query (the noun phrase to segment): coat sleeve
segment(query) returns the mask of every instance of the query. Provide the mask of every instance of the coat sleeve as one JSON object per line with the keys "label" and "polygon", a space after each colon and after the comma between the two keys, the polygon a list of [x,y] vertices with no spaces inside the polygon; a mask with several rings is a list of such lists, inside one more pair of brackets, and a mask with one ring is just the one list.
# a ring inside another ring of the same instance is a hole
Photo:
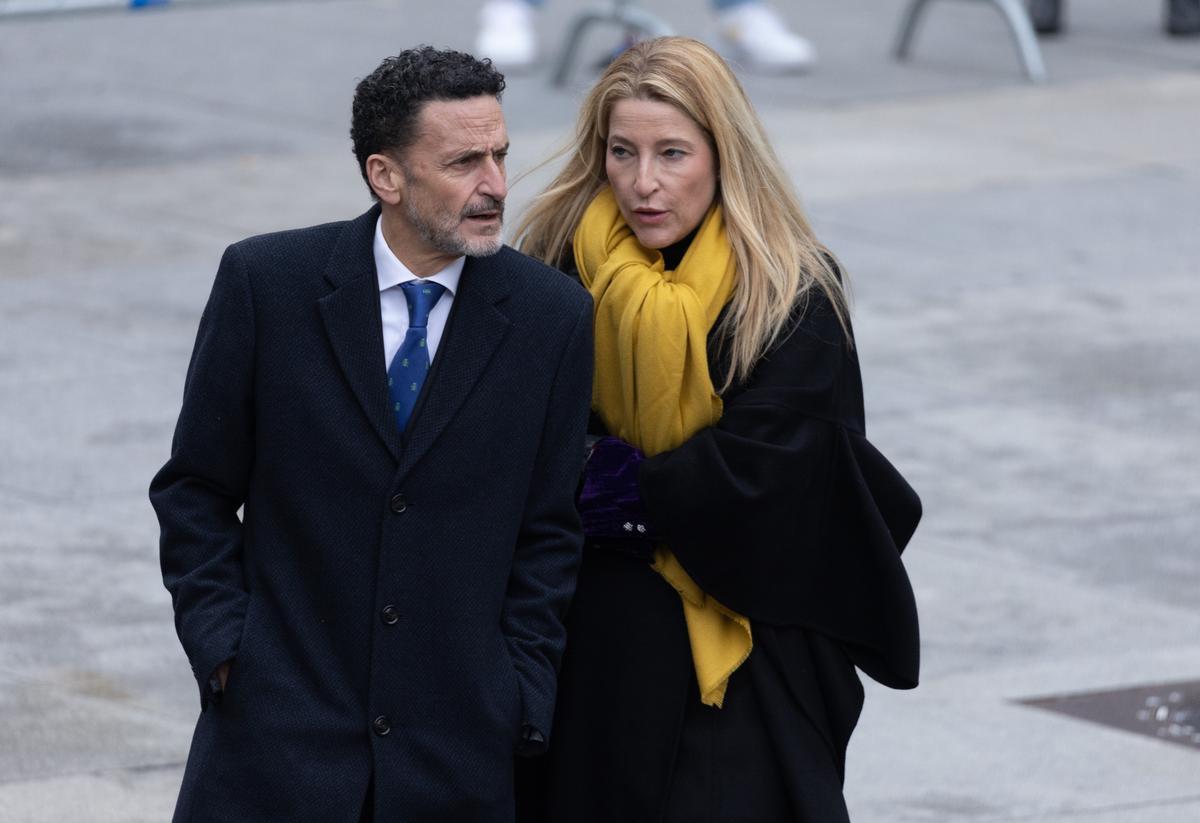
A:
{"label": "coat sleeve", "polygon": [[160,522],[160,558],[164,583],[172,596],[177,632],[199,686],[202,706],[208,705],[210,677],[219,664],[237,655],[248,598],[242,571],[243,526],[237,512],[245,501],[253,460],[253,405],[254,317],[252,296],[245,267],[235,247],[229,247],[223,257],[199,329],[185,383],[183,402],[169,459],[150,484],[150,499]]}
{"label": "coat sleeve", "polygon": [[582,532],[574,498],[584,458],[584,444],[590,404],[593,362],[591,302],[584,299],[558,366],[513,561],[503,617],[503,626],[520,685],[524,725],[537,729],[548,742],[554,708],[557,674],[566,641],[564,619],[574,588],[582,551]]}
{"label": "coat sleeve", "polygon": [[862,417],[862,391],[857,359],[827,301],[814,297],[795,323],[790,335],[764,358],[742,390],[730,392],[719,424],[702,430],[678,448],[645,461],[639,478],[644,501],[665,541],[701,588],[726,606],[759,622],[812,629],[837,640],[861,669],[880,683],[899,688],[916,686],[919,664],[919,641],[915,600],[900,557],[920,518],[920,499],[890,463],[866,440]]}

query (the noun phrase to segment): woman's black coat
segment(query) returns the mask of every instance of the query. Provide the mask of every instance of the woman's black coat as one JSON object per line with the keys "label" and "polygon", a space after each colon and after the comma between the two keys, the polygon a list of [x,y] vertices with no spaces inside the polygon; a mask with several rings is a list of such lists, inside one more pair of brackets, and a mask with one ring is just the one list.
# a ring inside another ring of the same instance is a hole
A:
{"label": "woman's black coat", "polygon": [[[828,301],[815,293],[796,313],[792,330],[758,365],[749,379],[725,392],[723,418],[674,449],[645,461],[640,478],[643,499],[658,530],[696,583],[719,602],[752,619],[755,656],[767,656],[825,744],[836,799],[814,791],[796,799],[803,821],[828,819],[825,810],[839,804],[846,746],[861,710],[863,693],[854,667],[889,687],[912,688],[918,681],[919,645],[915,600],[900,557],[921,516],[920,502],[913,490],[866,438],[859,362]],[[644,562],[608,548],[588,544],[568,622],[568,640],[549,755],[525,766],[520,777],[520,820],[653,822],[661,818],[688,699],[695,700],[694,673],[679,595]],[[710,367],[717,386],[725,370],[716,345],[710,345]],[[782,757],[795,740],[775,739],[763,758]]]}

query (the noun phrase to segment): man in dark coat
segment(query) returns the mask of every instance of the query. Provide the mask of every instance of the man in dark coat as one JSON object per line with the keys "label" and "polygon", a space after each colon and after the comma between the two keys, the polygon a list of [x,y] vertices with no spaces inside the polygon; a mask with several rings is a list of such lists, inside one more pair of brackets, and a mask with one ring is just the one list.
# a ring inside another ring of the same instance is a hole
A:
{"label": "man in dark coat", "polygon": [[177,630],[200,689],[201,707],[174,820],[179,821],[422,821],[512,821],[512,756],[544,748],[553,716],[556,673],[564,646],[563,616],[573,590],[582,540],[573,502],[591,393],[591,300],[576,283],[504,246],[500,240],[508,140],[499,103],[503,76],[468,55],[421,47],[390,58],[358,85],[351,134],[361,171],[378,204],[356,220],[246,239],[226,250],[199,328],[170,459],[152,482],[150,495],[160,521],[163,579],[173,598]]}

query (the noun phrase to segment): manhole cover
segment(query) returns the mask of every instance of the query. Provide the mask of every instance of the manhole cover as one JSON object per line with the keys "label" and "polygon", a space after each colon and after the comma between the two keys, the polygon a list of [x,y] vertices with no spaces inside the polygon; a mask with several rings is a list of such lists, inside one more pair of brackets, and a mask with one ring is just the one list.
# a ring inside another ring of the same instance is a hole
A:
{"label": "manhole cover", "polygon": [[1018,702],[1108,726],[1200,749],[1200,680],[1141,686],[1116,690],[1079,693],[1027,699]]}

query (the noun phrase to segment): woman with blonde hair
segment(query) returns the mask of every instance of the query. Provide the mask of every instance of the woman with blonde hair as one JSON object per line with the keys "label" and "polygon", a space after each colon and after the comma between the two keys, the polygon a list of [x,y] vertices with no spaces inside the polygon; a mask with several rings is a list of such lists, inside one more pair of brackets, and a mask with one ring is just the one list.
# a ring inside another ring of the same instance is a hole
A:
{"label": "woman with blonde hair", "polygon": [[699,41],[671,36],[636,44],[613,61],[586,99],[566,165],[521,221],[516,240],[524,252],[577,274],[595,302],[594,434],[579,499],[587,542],[568,628],[555,720],[546,756],[521,767],[521,820],[586,821],[846,821],[842,787],[846,747],[864,698],[856,668],[891,688],[912,688],[917,682],[919,645],[914,597],[899,556],[920,520],[920,501],[900,475],[865,439],[861,383],[841,275],[830,252],[817,241],[743,89],[722,59]]}

